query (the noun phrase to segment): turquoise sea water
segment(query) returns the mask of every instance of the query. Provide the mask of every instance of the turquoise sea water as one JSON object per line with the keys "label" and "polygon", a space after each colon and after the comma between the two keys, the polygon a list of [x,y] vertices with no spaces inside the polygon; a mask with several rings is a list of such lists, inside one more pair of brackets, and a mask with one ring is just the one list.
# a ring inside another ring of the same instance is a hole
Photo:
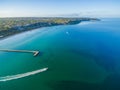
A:
{"label": "turquoise sea water", "polygon": [[0,90],[120,90],[120,34],[120,19],[116,18],[118,19],[103,19],[102,21],[92,22],[83,22],[77,25],[59,26],[50,27],[42,28],[31,31],[16,35],[0,41],[0,49],[9,49],[32,50],[38,50],[41,52],[40,53],[37,57],[33,57],[33,54],[29,53],[4,52],[0,52],[0,80],[4,79],[5,78],[11,78],[5,76],[11,76],[16,77],[13,75],[23,74],[44,68],[48,67],[48,70],[34,75],[27,76],[23,78],[7,81],[3,81],[5,82],[0,81]]}

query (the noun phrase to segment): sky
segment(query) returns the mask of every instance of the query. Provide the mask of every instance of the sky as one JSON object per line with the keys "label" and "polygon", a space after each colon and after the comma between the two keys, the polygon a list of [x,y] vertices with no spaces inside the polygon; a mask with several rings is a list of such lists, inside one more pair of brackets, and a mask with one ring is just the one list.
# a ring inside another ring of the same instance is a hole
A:
{"label": "sky", "polygon": [[0,17],[50,17],[55,16],[72,17],[105,17],[120,17],[120,0],[0,0]]}

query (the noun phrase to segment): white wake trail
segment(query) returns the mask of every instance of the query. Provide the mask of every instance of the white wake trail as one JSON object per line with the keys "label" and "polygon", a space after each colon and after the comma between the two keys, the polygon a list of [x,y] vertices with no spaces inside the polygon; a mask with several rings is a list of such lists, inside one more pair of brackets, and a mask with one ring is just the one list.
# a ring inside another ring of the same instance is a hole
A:
{"label": "white wake trail", "polygon": [[46,71],[48,68],[45,68],[37,70],[34,71],[21,74],[14,75],[2,77],[0,77],[0,82],[4,81],[8,81],[21,78],[33,75],[38,74],[38,73]]}

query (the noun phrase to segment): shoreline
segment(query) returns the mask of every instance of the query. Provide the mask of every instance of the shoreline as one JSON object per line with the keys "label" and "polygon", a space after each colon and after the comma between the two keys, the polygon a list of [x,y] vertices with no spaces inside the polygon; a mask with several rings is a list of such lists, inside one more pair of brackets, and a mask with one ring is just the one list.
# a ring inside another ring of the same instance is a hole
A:
{"label": "shoreline", "polygon": [[[14,35],[15,35],[29,31],[32,31],[36,29],[48,27],[58,26],[67,25],[75,25],[85,21],[94,21],[92,20],[97,21],[99,21],[99,19],[93,18],[66,18],[68,19],[64,18],[66,19],[62,18],[63,19],[59,18],[61,19],[56,19],[56,17],[54,21],[54,17],[52,21],[49,20],[45,22],[40,22],[27,25],[16,27],[18,26],[14,26],[14,29],[13,27],[7,30],[4,30],[0,31],[0,40],[2,40]],[[55,20],[63,20],[61,22],[57,22],[56,24]]]}
{"label": "shoreline", "polygon": [[[16,35],[21,34],[32,31],[39,29],[45,28],[48,27],[54,27],[52,26],[45,26],[47,27],[42,27],[29,30],[24,31],[19,33],[15,33],[12,35],[7,36],[0,38],[0,41],[8,38]],[[58,26],[58,25],[57,24],[57,26]],[[60,25],[59,24],[59,26],[60,26]],[[63,25],[62,24],[62,26],[63,26]]]}

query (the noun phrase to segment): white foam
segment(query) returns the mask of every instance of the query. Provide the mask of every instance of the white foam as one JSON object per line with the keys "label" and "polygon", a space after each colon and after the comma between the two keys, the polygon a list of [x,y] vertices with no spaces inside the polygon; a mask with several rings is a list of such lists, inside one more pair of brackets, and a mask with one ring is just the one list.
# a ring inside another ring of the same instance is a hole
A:
{"label": "white foam", "polygon": [[3,81],[10,81],[11,80],[18,79],[29,76],[37,74],[41,72],[43,72],[47,70],[49,68],[44,68],[42,69],[36,70],[34,71],[21,74],[14,75],[2,77],[0,77],[0,81],[2,82]]}

